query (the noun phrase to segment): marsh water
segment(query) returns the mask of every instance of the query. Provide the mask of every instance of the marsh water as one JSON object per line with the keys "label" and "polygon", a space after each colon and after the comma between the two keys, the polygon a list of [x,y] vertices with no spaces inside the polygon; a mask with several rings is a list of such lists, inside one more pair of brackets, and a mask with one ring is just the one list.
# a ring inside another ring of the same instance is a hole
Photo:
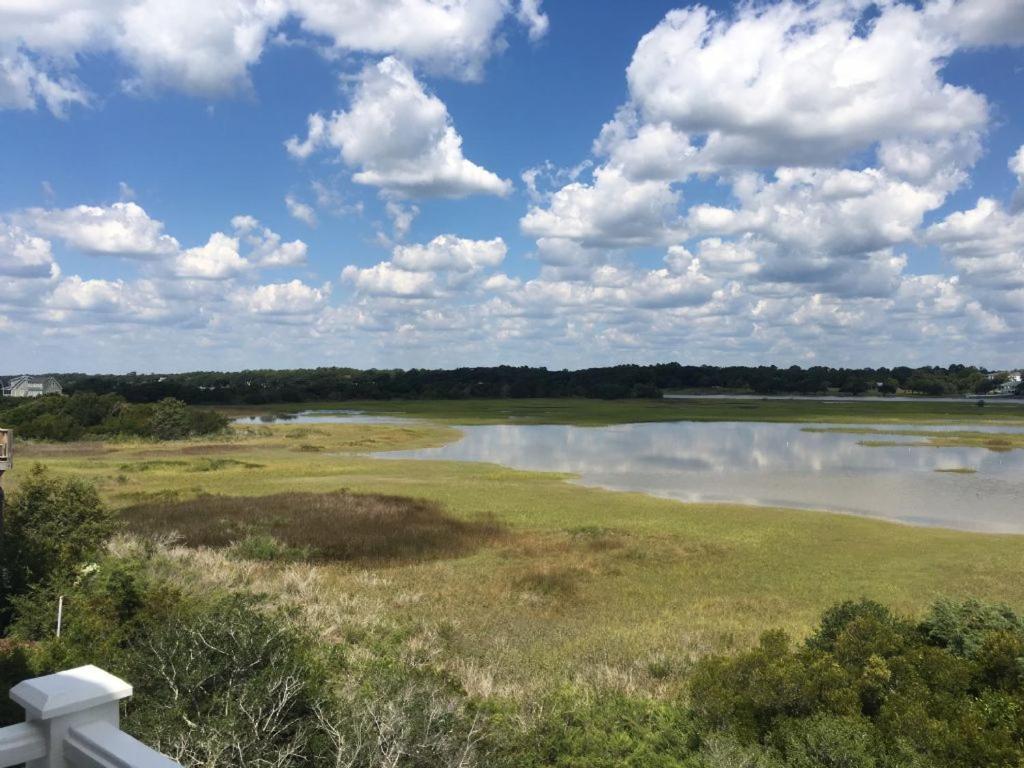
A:
{"label": "marsh water", "polygon": [[[809,425],[744,422],[656,422],[597,427],[550,425],[497,425],[461,427],[462,439],[444,446],[376,455],[394,458],[491,462],[519,469],[574,473],[580,483],[619,490],[637,491],[686,501],[723,502],[817,509],[877,517],[904,523],[1000,533],[1024,533],[1024,450],[996,452],[983,448],[940,448],[920,445],[921,438],[891,435],[865,435],[807,430]],[[382,418],[336,413],[332,414],[302,414],[295,420],[305,423],[370,419],[380,422]],[[916,431],[953,430],[1021,432],[1020,427],[958,425],[954,427],[908,427]],[[883,447],[861,445],[865,439],[902,443]],[[974,470],[971,474],[938,470]],[[874,425],[879,430],[892,429],[892,425]]]}

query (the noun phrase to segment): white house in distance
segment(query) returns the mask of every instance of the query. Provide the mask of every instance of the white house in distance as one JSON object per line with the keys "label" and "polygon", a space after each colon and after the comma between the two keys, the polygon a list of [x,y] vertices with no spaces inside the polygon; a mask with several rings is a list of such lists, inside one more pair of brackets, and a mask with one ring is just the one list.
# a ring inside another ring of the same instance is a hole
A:
{"label": "white house in distance", "polygon": [[991,394],[998,395],[1013,395],[1022,382],[1022,371],[1012,371],[1005,374],[1006,378]]}
{"label": "white house in distance", "polygon": [[11,379],[2,389],[2,395],[12,397],[36,397],[49,394],[62,394],[62,386],[53,376],[40,376],[22,375]]}

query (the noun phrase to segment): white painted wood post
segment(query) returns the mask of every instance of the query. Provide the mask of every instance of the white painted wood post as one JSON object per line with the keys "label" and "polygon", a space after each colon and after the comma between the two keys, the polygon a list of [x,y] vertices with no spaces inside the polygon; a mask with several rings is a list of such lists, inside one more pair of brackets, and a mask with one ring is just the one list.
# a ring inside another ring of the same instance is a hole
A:
{"label": "white painted wood post", "polygon": [[96,667],[90,665],[22,682],[9,691],[11,699],[25,708],[27,722],[40,722],[44,727],[47,751],[45,756],[27,763],[25,768],[64,768],[69,764],[64,757],[64,746],[70,727],[100,721],[117,727],[119,723],[119,701],[132,695],[132,686]]}
{"label": "white painted wood post", "polygon": [[0,765],[11,765],[24,760],[28,768],[182,768],[179,764],[147,747],[119,729],[119,701],[132,695],[132,685],[92,665],[22,682],[10,690],[10,698],[25,708],[27,723],[0,730]]}

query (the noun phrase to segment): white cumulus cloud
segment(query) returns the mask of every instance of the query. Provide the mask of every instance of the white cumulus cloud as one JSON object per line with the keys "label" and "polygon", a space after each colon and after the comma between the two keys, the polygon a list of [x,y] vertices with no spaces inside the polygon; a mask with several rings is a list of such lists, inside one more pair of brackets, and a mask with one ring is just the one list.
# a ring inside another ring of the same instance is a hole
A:
{"label": "white cumulus cloud", "polygon": [[480,79],[484,63],[505,44],[500,31],[507,18],[524,24],[533,40],[543,35],[548,25],[538,0],[342,0],[177,0],[106,0],[84,3],[73,0],[14,1],[0,4],[0,108],[30,109],[43,102],[56,115],[63,115],[69,105],[89,103],[88,90],[73,77],[79,59],[93,53],[113,53],[130,68],[125,88],[140,91],[169,88],[206,97],[219,97],[251,88],[250,69],[261,59],[273,36],[289,18],[297,21],[309,42],[332,49],[334,53],[395,54],[435,71],[465,79]]}
{"label": "white cumulus cloud", "polygon": [[0,275],[24,278],[47,278],[59,276],[60,270],[53,257],[50,241],[30,234],[17,225],[0,222]]}
{"label": "white cumulus cloud", "polygon": [[308,250],[307,244],[301,240],[284,242],[280,235],[269,228],[262,226],[258,220],[251,216],[241,215],[233,218],[231,223],[241,237],[250,247],[247,257],[255,266],[274,267],[292,266],[305,263]]}
{"label": "white cumulus cloud", "polygon": [[401,269],[418,272],[453,270],[457,272],[468,272],[487,267],[496,267],[502,262],[507,252],[507,247],[503,239],[499,237],[491,240],[473,240],[450,235],[440,235],[428,243],[398,246],[393,250],[392,262]]}
{"label": "white cumulus cloud", "polygon": [[398,267],[389,262],[382,262],[374,266],[362,269],[352,265],[346,266],[342,273],[342,279],[353,284],[360,293],[373,296],[404,298],[425,298],[433,296],[437,291],[435,276],[429,272],[412,271]]}
{"label": "white cumulus cloud", "polygon": [[223,279],[241,274],[249,267],[248,262],[239,255],[239,239],[217,232],[212,234],[205,245],[187,249],[176,257],[174,269],[176,274],[181,277],[211,280]]}
{"label": "white cumulus cloud", "polygon": [[253,314],[272,317],[277,316],[285,317],[310,314],[324,305],[329,295],[329,286],[316,287],[308,285],[297,279],[288,282],[267,284],[238,290],[231,298],[235,305]]}
{"label": "white cumulus cloud", "polygon": [[463,154],[462,141],[443,102],[424,88],[407,65],[395,58],[390,57],[366,67],[361,74],[349,109],[326,117],[316,114],[309,116],[307,138],[292,137],[285,145],[294,157],[306,158],[319,148],[335,148],[348,166],[358,169],[352,178],[358,183],[376,186],[388,192],[409,197],[463,197],[474,194],[506,195],[511,189],[511,183],[467,159]]}
{"label": "white cumulus cloud", "polygon": [[566,185],[552,195],[547,207],[533,206],[519,222],[524,233],[540,238],[566,238],[590,245],[611,246],[656,244],[671,239],[677,226],[679,194],[665,181],[631,181],[617,168],[607,166],[595,169],[592,183],[574,182]]}
{"label": "white cumulus cloud", "polygon": [[945,58],[957,48],[954,39],[935,30],[924,14],[908,4],[884,3],[875,16],[868,15],[868,4],[848,0],[820,3],[798,3],[785,0],[771,5],[741,5],[731,17],[697,6],[673,11],[640,41],[627,72],[631,100],[649,123],[668,122],[675,130],[704,137],[701,155],[706,165],[775,165],[830,162],[844,159],[848,153],[882,140],[903,137],[933,137],[981,129],[988,118],[985,98],[971,89],[946,83],[940,75]]}
{"label": "white cumulus cloud", "polygon": [[29,208],[16,216],[19,223],[38,234],[59,239],[84,252],[147,259],[159,258],[174,254],[178,251],[179,245],[176,239],[164,233],[164,224],[150,217],[142,207],[132,202],[120,202],[107,206],[80,205],[64,209]]}

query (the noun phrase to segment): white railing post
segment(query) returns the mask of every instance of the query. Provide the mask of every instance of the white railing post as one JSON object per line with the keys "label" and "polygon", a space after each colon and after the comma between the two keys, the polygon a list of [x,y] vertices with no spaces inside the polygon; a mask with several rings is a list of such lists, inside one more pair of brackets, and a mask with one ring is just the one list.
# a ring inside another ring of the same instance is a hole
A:
{"label": "white railing post", "polygon": [[181,768],[179,764],[147,747],[119,729],[119,701],[132,695],[132,685],[92,665],[74,669],[22,682],[10,690],[10,698],[26,710],[26,723],[0,730],[0,767],[24,762],[27,768]]}
{"label": "white railing post", "polygon": [[10,691],[10,698],[25,709],[27,722],[42,724],[47,751],[45,756],[27,763],[25,768],[65,768],[70,764],[65,760],[64,747],[70,727],[95,722],[104,722],[117,727],[119,723],[119,701],[132,695],[132,686],[94,666],[90,665],[20,683]]}

